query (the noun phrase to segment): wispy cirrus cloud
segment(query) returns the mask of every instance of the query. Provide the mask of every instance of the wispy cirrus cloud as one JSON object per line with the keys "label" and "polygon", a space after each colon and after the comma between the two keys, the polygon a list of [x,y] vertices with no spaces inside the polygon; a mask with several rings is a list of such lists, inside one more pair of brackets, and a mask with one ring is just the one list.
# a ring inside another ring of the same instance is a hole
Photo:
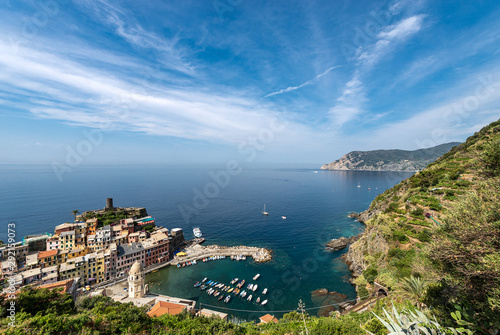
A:
{"label": "wispy cirrus cloud", "polygon": [[[395,49],[398,44],[402,43],[421,30],[423,20],[426,15],[415,15],[405,18],[394,24],[384,27],[377,36],[377,39],[371,44],[359,49],[357,53],[357,62],[353,76],[345,85],[341,96],[337,100],[337,104],[329,109],[328,115],[331,125],[334,129],[340,129],[345,124],[357,118],[364,113],[366,103],[368,102],[362,80],[362,75],[372,70],[377,63],[386,55]],[[399,2],[398,9],[403,5]]]}
{"label": "wispy cirrus cloud", "polygon": [[412,36],[421,30],[423,21],[426,15],[413,15],[413,16],[405,18],[394,24],[386,27],[377,35],[377,39],[375,43],[361,50],[360,51],[357,59],[361,66],[366,67],[374,66],[382,57],[392,51],[399,43],[403,43]]}
{"label": "wispy cirrus cloud", "polygon": [[312,79],[309,80],[297,86],[293,86],[282,89],[278,91],[267,94],[265,97],[269,97],[289,92],[293,91],[312,84],[322,77],[326,75],[331,71],[341,66],[339,64],[338,66],[334,66],[329,68],[320,74],[319,74]]}
{"label": "wispy cirrus cloud", "polygon": [[195,66],[186,60],[185,49],[179,46],[177,37],[167,38],[156,34],[143,28],[139,23],[134,20],[132,14],[119,7],[116,3],[112,3],[105,0],[79,0],[78,2],[83,9],[101,22],[110,27],[114,33],[122,38],[133,46],[145,49],[154,50],[158,61],[167,68],[176,71],[192,76],[196,74]]}

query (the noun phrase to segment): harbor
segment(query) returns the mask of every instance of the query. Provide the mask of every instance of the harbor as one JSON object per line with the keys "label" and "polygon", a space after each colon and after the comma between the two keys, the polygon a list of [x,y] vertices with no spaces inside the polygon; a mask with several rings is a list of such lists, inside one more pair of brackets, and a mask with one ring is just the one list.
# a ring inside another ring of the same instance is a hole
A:
{"label": "harbor", "polygon": [[227,257],[234,259],[238,258],[243,260],[243,257],[251,257],[257,263],[262,263],[272,260],[271,251],[264,248],[244,246],[229,247],[225,246],[213,245],[203,246],[196,243],[188,246],[178,253],[174,257],[169,263],[173,265],[182,264],[195,261],[199,262],[205,259]]}

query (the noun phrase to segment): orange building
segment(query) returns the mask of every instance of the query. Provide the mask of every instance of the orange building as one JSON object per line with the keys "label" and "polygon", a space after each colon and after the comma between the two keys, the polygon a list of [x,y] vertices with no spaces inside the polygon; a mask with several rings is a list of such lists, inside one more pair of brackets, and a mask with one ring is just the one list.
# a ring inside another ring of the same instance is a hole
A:
{"label": "orange building", "polygon": [[146,313],[151,317],[157,316],[156,317],[163,315],[163,314],[176,315],[182,312],[188,306],[184,305],[163,301],[159,301]]}

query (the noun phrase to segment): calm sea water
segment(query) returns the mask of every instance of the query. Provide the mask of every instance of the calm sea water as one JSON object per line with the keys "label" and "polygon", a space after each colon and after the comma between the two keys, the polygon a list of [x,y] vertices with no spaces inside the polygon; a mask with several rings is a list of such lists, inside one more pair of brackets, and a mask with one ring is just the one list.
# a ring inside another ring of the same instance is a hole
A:
{"label": "calm sea water", "polygon": [[[7,240],[7,223],[15,221],[17,240],[21,239],[24,235],[52,231],[55,225],[72,220],[72,209],[82,211],[104,207],[106,197],[113,197],[115,206],[144,206],[160,225],[170,228],[182,227],[187,238],[192,238],[192,227],[200,227],[208,244],[262,246],[273,250],[273,261],[263,264],[256,264],[252,261],[238,262],[226,259],[180,269],[173,267],[163,269],[146,277],[152,292],[198,300],[199,306],[225,311],[236,317],[249,320],[261,316],[263,311],[277,311],[294,310],[301,298],[311,314],[316,314],[323,302],[319,299],[311,299],[311,291],[322,288],[348,295],[348,299],[355,298],[355,289],[348,282],[350,273],[340,257],[345,251],[329,252],[323,247],[330,239],[357,234],[363,229],[362,224],[346,217],[350,211],[361,211],[367,208],[375,196],[410,175],[406,173],[380,172],[328,171],[306,169],[246,169],[219,182],[224,187],[216,186],[211,176],[219,172],[216,168],[182,168],[151,166],[82,166],[65,175],[61,183],[50,166],[0,166],[0,219],[4,228],[0,232],[0,239]],[[235,276],[248,281],[257,273],[261,273],[258,293],[265,287],[269,288],[268,298],[271,302],[263,308],[238,298],[225,304],[193,287],[194,282],[206,277],[227,283]],[[264,203],[270,216],[261,215]],[[271,312],[279,317],[281,312]]]}

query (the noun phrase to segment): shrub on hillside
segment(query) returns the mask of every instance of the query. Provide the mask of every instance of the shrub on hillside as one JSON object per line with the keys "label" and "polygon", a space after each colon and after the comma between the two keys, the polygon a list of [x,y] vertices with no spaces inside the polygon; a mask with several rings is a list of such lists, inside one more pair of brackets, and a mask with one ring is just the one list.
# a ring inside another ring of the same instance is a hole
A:
{"label": "shrub on hillside", "polygon": [[363,275],[367,281],[371,284],[373,284],[375,280],[378,275],[378,273],[377,269],[373,267],[370,267],[363,271]]}
{"label": "shrub on hillside", "polygon": [[409,241],[409,239],[403,231],[399,230],[395,230],[391,233],[393,234],[393,239],[402,243],[405,243]]}
{"label": "shrub on hillside", "polygon": [[495,140],[497,141],[492,141],[484,145],[484,149],[480,159],[483,164],[484,168],[483,172],[488,176],[493,177],[500,175],[500,140]]}

